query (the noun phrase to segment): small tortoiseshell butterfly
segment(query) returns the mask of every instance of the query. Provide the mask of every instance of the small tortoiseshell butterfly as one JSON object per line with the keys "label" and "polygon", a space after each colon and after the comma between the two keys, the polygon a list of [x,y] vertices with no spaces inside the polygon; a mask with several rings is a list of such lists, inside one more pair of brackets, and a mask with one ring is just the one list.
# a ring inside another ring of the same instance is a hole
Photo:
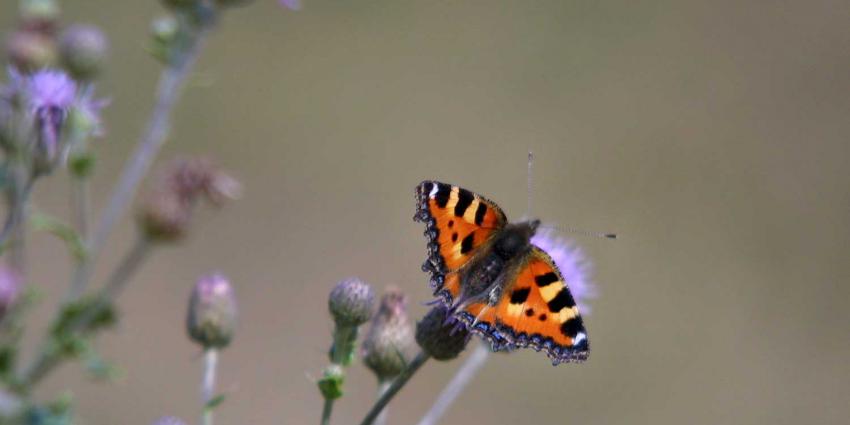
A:
{"label": "small tortoiseshell butterfly", "polygon": [[428,238],[428,258],[421,268],[431,274],[431,283],[435,294],[450,308],[450,312],[471,330],[488,340],[496,351],[523,347],[544,350],[555,364],[566,362],[581,362],[587,359],[589,352],[588,338],[579,311],[562,275],[548,254],[530,242],[540,223],[538,219],[510,224],[500,208],[490,200],[460,187],[434,181],[424,181],[416,189],[417,209],[414,220],[426,223],[425,234]]}

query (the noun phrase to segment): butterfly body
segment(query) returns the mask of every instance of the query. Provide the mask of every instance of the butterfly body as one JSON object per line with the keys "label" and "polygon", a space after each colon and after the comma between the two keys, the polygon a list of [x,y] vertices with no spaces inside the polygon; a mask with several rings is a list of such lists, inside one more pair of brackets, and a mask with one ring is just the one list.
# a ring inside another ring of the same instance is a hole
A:
{"label": "butterfly body", "polygon": [[433,181],[424,181],[416,188],[417,212],[414,219],[425,222],[429,256],[423,265],[423,271],[430,272],[434,293],[449,308],[451,313],[471,330],[488,340],[496,351],[525,347],[545,351],[554,363],[585,361],[589,352],[586,334],[581,317],[561,274],[549,256],[530,242],[540,224],[538,220],[510,224],[498,205],[461,187]]}

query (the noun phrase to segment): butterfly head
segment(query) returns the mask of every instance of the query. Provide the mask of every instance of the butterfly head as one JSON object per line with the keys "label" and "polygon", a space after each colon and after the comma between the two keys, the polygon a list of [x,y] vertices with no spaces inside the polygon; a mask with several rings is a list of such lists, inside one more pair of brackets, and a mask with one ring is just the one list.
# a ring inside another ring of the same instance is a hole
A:
{"label": "butterfly head", "polygon": [[529,249],[531,244],[530,241],[540,224],[540,220],[533,220],[510,224],[506,226],[496,242],[494,247],[497,253],[503,258],[508,259],[512,258]]}

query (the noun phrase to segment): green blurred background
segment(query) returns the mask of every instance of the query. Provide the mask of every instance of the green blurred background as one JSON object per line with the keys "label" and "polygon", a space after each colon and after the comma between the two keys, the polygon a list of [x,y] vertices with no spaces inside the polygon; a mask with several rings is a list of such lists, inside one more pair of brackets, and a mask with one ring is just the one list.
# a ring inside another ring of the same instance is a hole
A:
{"label": "green blurred background", "polygon": [[[537,153],[534,213],[546,221],[587,229],[618,231],[621,240],[578,239],[594,260],[600,293],[586,322],[594,351],[587,364],[552,367],[544,355],[530,351],[494,357],[450,411],[444,423],[539,424],[847,424],[850,387],[850,64],[850,3],[843,1],[310,1],[295,13],[264,0],[227,14],[202,58],[195,83],[177,109],[175,128],[161,158],[182,154],[211,154],[244,182],[244,199],[216,214],[203,213],[186,244],[158,250],[119,303],[125,318],[117,329],[98,340],[104,355],[124,366],[127,375],[115,385],[90,383],[79,366],[65,366],[45,383],[39,395],[46,399],[73,388],[81,424],[146,424],[164,413],[196,420],[201,366],[198,348],[185,339],[184,311],[189,289],[199,274],[220,269],[233,279],[241,307],[241,322],[234,344],[221,357],[220,388],[233,392],[216,416],[220,424],[317,424],[322,404],[313,381],[325,364],[331,329],[325,295],[337,280],[355,274],[380,288],[397,284],[411,296],[411,315],[420,317],[431,294],[420,265],[426,255],[422,225],[413,222],[413,187],[426,177],[457,183],[495,199],[513,219],[525,213],[525,152]],[[98,92],[113,99],[106,113],[109,137],[98,146],[97,203],[101,207],[149,112],[159,66],[145,51],[149,20],[162,12],[156,1],[63,1],[65,21],[100,24],[112,39],[110,68]],[[31,248],[33,280],[50,290],[29,337],[42,329],[65,288],[70,264],[62,247],[48,236],[35,235]],[[415,423],[461,362],[427,364],[391,406],[390,423]],[[359,365],[351,370],[346,397],[336,405],[335,424],[357,423],[374,399],[375,379]],[[35,199],[40,208],[60,215],[68,213],[65,177],[60,174],[41,185]],[[129,217],[115,236],[101,266],[112,264],[134,236]],[[15,1],[0,5],[0,30],[14,27]]]}

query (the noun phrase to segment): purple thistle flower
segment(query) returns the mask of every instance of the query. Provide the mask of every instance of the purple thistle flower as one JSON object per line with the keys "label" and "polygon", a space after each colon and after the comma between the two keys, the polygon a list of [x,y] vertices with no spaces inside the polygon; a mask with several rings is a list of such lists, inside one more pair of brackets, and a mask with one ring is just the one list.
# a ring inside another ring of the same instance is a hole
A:
{"label": "purple thistle flower", "polygon": [[104,133],[101,117],[101,113],[104,108],[110,104],[110,99],[98,99],[94,98],[94,91],[93,87],[89,85],[82,89],[72,109],[73,121],[80,127],[95,137],[102,137]]}
{"label": "purple thistle flower", "polygon": [[545,229],[539,229],[535,236],[530,240],[533,244],[548,253],[555,263],[563,276],[581,312],[586,315],[592,312],[587,300],[598,297],[598,291],[591,279],[592,269],[592,264],[587,258],[581,248],[569,239],[557,236],[553,230]]}
{"label": "purple thistle flower", "polygon": [[291,10],[300,10],[301,6],[301,1],[299,0],[278,0],[279,4]]}
{"label": "purple thistle flower", "polygon": [[21,277],[15,270],[8,266],[0,264],[0,321],[3,318],[17,299],[21,288]]}
{"label": "purple thistle flower", "polygon": [[71,107],[76,97],[77,89],[76,84],[68,75],[61,71],[53,70],[42,70],[26,78],[26,89],[30,111],[34,113],[40,110],[54,108],[62,110],[66,110]]}

